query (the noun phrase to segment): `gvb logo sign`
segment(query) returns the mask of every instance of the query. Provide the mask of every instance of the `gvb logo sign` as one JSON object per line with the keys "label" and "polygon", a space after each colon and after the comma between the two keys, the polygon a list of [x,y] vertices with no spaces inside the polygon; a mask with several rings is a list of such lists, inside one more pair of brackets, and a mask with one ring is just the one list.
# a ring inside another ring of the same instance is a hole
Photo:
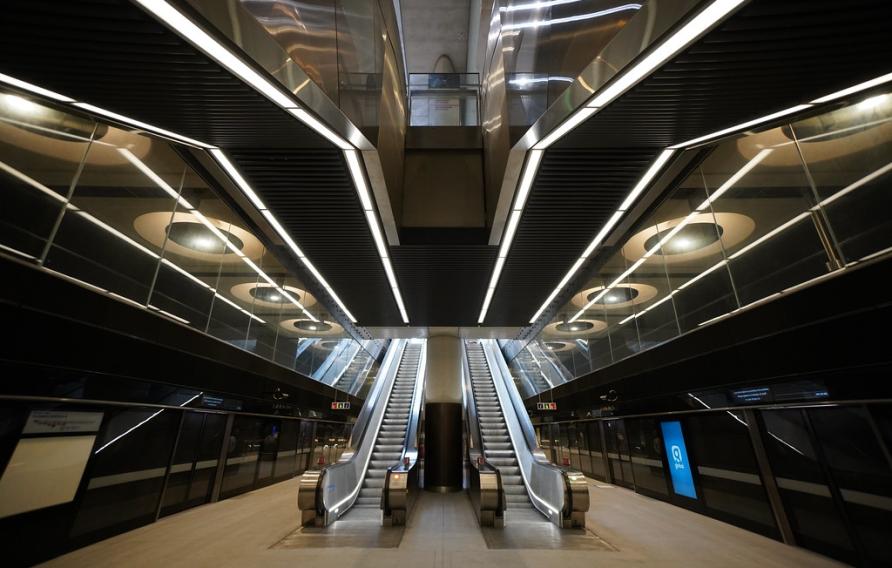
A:
{"label": "gvb logo sign", "polygon": [[676,494],[695,499],[697,497],[680,421],[667,421],[661,423],[664,447],[667,454],[673,488]]}
{"label": "gvb logo sign", "polygon": [[680,447],[674,444],[671,448],[671,454],[673,462],[673,466],[675,470],[684,470],[685,466],[684,459],[682,455],[682,451]]}

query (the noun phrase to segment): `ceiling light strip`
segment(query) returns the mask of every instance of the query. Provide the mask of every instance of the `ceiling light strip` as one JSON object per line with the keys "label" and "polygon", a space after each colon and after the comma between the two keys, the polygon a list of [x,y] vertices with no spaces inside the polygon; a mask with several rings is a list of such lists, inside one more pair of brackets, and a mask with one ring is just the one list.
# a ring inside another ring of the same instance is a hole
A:
{"label": "ceiling light strip", "polygon": [[811,101],[812,104],[822,104],[836,100],[883,84],[892,81],[892,73],[886,74],[839,91],[826,95]]}
{"label": "ceiling light strip", "polygon": [[[533,146],[531,152],[537,152],[536,156],[528,159],[522,174],[515,207],[512,211],[500,248],[499,258],[506,256],[523,206],[527,198],[542,157],[540,153],[599,110],[614,100],[695,41],[715,25],[748,0],[715,0],[642,59],[623,72],[548,135]],[[618,212],[626,212],[637,198],[674,154],[675,147],[664,149],[619,207]],[[603,229],[587,248],[582,258],[591,254],[608,233]],[[485,318],[488,307],[488,302],[481,311],[481,320]],[[621,217],[614,214],[610,221],[615,224]],[[552,300],[560,292],[557,288],[549,296]],[[536,313],[541,314],[550,301],[544,304]],[[619,8],[629,10],[631,4]]]}
{"label": "ceiling light strip", "polygon": [[782,117],[800,112],[813,106],[812,104],[801,104],[780,111],[713,132],[709,134],[680,143],[669,147],[671,149],[688,149],[693,146],[722,137],[730,134],[744,131],[752,127],[760,125]]}
{"label": "ceiling light strip", "polygon": [[[370,193],[354,146],[347,140],[302,107],[290,92],[283,90],[279,84],[271,80],[248,64],[237,54],[231,51],[224,45],[165,0],[133,0],[155,17],[240,79],[310,128],[345,152],[351,174],[364,210],[373,212],[371,217],[378,217],[371,206]],[[320,281],[339,306],[353,323],[357,321],[323,278]],[[253,191],[246,193],[255,205],[262,203]],[[370,221],[370,227],[374,233],[379,223]],[[300,257],[304,264],[310,266],[306,257]],[[233,179],[242,187],[237,178]],[[376,242],[380,252],[381,246]],[[401,297],[397,303],[401,304]]]}
{"label": "ceiling light strip", "polygon": [[[810,103],[798,105],[779,111],[672,146],[663,151],[639,183],[628,196],[607,226],[611,226],[617,222],[623,211],[628,208],[656,175],[662,166],[671,158],[672,152],[685,149],[708,140],[713,141],[726,135],[764,124],[811,108],[816,104],[826,103],[892,81],[892,73],[890,73],[814,100]],[[642,257],[642,261],[651,256],[690,222],[697,213],[705,210],[770,154],[774,149],[767,148],[762,150],[721,186],[693,212],[689,215],[657,244]],[[892,169],[892,163],[821,202],[818,206],[823,206]],[[773,235],[804,218],[808,214],[802,214],[730,257],[736,258]],[[600,241],[607,235],[606,225],[588,247],[583,256],[591,255]],[[530,322],[532,324],[560,291],[555,289]],[[569,321],[573,322],[584,314],[584,312],[601,297],[597,297],[576,313]]]}
{"label": "ceiling light strip", "polygon": [[[663,151],[651,165],[639,181],[633,188],[618,208],[603,226],[586,248],[581,256],[549,295],[530,320],[531,325],[537,319],[583,265],[585,261],[599,246],[643,191],[658,174],[676,152],[668,149]],[[651,255],[647,254],[642,261]],[[580,315],[576,315],[573,321]]]}

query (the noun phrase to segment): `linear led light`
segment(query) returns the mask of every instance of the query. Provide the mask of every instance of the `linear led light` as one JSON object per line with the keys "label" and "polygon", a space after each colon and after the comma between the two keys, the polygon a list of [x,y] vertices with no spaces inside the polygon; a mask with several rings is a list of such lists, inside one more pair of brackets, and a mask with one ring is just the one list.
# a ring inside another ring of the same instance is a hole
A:
{"label": "linear led light", "polygon": [[533,182],[544,152],[541,150],[534,149],[529,152],[520,183],[514,205],[512,209],[517,211],[522,210],[531,189]]}
{"label": "linear led light", "polygon": [[65,103],[74,103],[74,99],[47,89],[38,86],[5,74],[0,73],[0,82],[31,93]]}
{"label": "linear led light", "polygon": [[262,211],[268,209],[250,185],[228,158],[222,150],[218,149],[211,149],[210,153],[240,189],[256,208]]}
{"label": "linear led light", "polygon": [[322,122],[305,110],[300,108],[291,108],[287,111],[294,115],[301,121],[308,125],[314,130],[342,150],[349,151],[354,149],[354,146],[347,141]]}
{"label": "linear led light", "polygon": [[892,161],[884,166],[856,181],[834,194],[820,202],[819,204],[812,208],[812,210],[816,210],[821,207],[825,207],[838,199],[888,173],[892,168]]}
{"label": "linear led light", "polygon": [[513,210],[510,215],[500,248],[498,256],[500,258],[505,258],[509,250],[515,233],[518,226],[521,214],[520,210]]}
{"label": "linear led light", "polygon": [[149,132],[187,144],[205,149],[210,149],[215,147],[205,143],[194,139],[142,121],[90,104],[82,102],[72,102],[73,106],[127,125],[136,127],[142,130]]}
{"label": "linear led light", "polygon": [[674,145],[669,147],[672,149],[688,148],[701,143],[733,133],[743,131],[747,129],[788,115],[797,113],[813,106],[812,104],[801,104],[780,111],[723,129],[715,132]]}
{"label": "linear led light", "polygon": [[713,203],[732,187],[769,155],[774,149],[767,148],[760,151],[739,170],[726,181],[703,202],[697,207],[696,211],[703,211],[712,203]]}
{"label": "linear led light", "polygon": [[729,259],[733,260],[739,257],[785,230],[791,226],[810,216],[810,212],[804,212],[772,230],[740,250],[729,256]]}
{"label": "linear led light", "polygon": [[349,170],[361,202],[363,210],[368,211],[373,210],[372,200],[359,157],[359,153],[355,150],[345,151],[345,156],[347,161]]}
{"label": "linear led light", "polygon": [[892,72],[850,87],[830,94],[811,101],[812,104],[821,104],[833,101],[861,91],[869,89],[887,82],[892,81]]}
{"label": "linear led light", "polygon": [[495,288],[506,260],[505,256],[496,259],[496,264],[491,277],[488,288]]}
{"label": "linear led light", "polygon": [[[533,323],[541,314],[582,266],[587,258],[595,251],[641,193],[656,176],[673,155],[675,151],[666,149],[662,152],[623,201],[619,208],[608,220],[586,248],[581,256],[574,264],[532,317],[529,323]],[[653,252],[649,252],[639,262],[646,260]],[[582,311],[586,309],[600,298],[595,298]],[[581,316],[581,312],[574,316],[571,322]]]}
{"label": "linear led light", "polygon": [[57,201],[64,202],[65,198],[38,181],[34,179],[17,169],[9,165],[4,162],[0,161],[0,170],[1,170],[27,184]]}
{"label": "linear led light", "polygon": [[480,313],[478,317],[478,324],[482,324],[484,320],[490,304],[494,291],[494,287],[489,287],[487,290],[483,305]]}
{"label": "linear led light", "polygon": [[312,129],[344,150],[354,148],[349,143],[301,107],[290,92],[283,90],[280,86],[257,71],[165,0],[133,0],[139,5],[236,76],[273,102],[293,115]]}
{"label": "linear led light", "polygon": [[678,289],[679,291],[684,289],[693,284],[714,271],[726,265],[728,261],[723,259],[711,267],[704,271],[692,279],[679,286]]}
{"label": "linear led light", "polygon": [[[554,130],[532,147],[532,151],[544,150],[599,110],[611,102],[689,45],[748,0],[715,0],[641,60],[622,73]],[[619,207],[619,212],[626,211],[670,159],[677,147],[669,147],[662,152]],[[529,159],[520,183],[528,182],[528,186],[521,185],[518,189],[520,209],[526,199],[537,170],[530,167],[534,160]],[[510,218],[500,250],[500,257],[507,254],[519,216],[518,214],[513,226]],[[603,229],[586,250],[583,259],[592,253],[607,233]],[[641,8],[637,3],[618,7],[615,11]],[[560,291],[555,289],[549,297],[553,299]],[[529,24],[518,24],[514,27],[535,27]],[[620,219],[615,214],[611,220],[614,224]],[[537,156],[534,163],[537,167],[542,156]],[[547,303],[536,312],[540,314],[545,308]],[[519,212],[517,208],[512,213],[512,217]],[[509,31],[512,26],[505,26]]]}
{"label": "linear led light", "polygon": [[573,276],[581,267],[587,259],[586,257],[580,257],[574,264],[543,303],[537,311],[531,318],[529,322],[532,324],[557,295],[561,290],[570,280]]}
{"label": "linear led light", "polygon": [[133,0],[140,6],[166,24],[199,49],[275,103],[284,108],[297,106],[292,98],[230,51],[204,30],[164,0]]}
{"label": "linear led light", "polygon": [[587,103],[588,107],[600,108],[611,102],[689,45],[740,6],[748,0],[715,0],[640,61],[623,73]]}
{"label": "linear led light", "polygon": [[581,123],[595,113],[599,109],[584,107],[572,115],[549,134],[532,147],[533,149],[544,150],[566,134],[577,127]]}
{"label": "linear led light", "polygon": [[618,222],[623,215],[623,211],[616,211],[602,227],[584,251],[582,256],[588,258],[592,253],[603,241],[609,233]]}
{"label": "linear led light", "polygon": [[[138,4],[225,68],[273,102],[345,152],[353,180],[359,194],[364,210],[373,211],[368,186],[363,175],[354,146],[325,124],[301,107],[292,94],[283,90],[275,83],[246,63],[238,56],[165,0],[133,0]],[[356,321],[325,280],[319,280],[352,322]],[[318,275],[318,272],[305,257],[300,257],[305,265]],[[373,234],[378,223],[371,223]]]}
{"label": "linear led light", "polygon": [[636,185],[620,205],[618,211],[627,211],[643,191],[657,175],[669,159],[674,155],[675,151],[671,149],[664,149],[648,169]]}
{"label": "linear led light", "polygon": [[[127,149],[117,149],[121,154],[133,165],[169,195],[179,202],[232,252],[239,256],[243,262],[279,293],[288,299],[314,322],[319,320],[307,311],[304,305],[290,295],[237,247],[205,216],[180,195],[155,172]],[[253,192],[247,182],[243,179],[222,152],[211,153],[222,165],[229,164],[232,172],[236,174],[246,189]],[[249,312],[220,297],[259,322],[267,323]],[[167,264],[173,266],[193,279],[208,287],[187,273],[168,261]],[[268,210],[264,208],[262,211],[268,219],[272,217]],[[275,223],[277,230],[281,229],[281,225]],[[122,238],[129,240],[130,239],[122,234]],[[302,256],[300,260],[307,261]],[[141,246],[134,242],[134,246]],[[148,254],[155,255],[148,250]],[[258,197],[258,202],[262,205]]]}
{"label": "linear led light", "polygon": [[[99,448],[94,452],[94,456],[99,453],[116,442],[147,423],[162,413],[166,409],[160,409],[144,420],[114,438]],[[201,392],[179,405],[182,408],[193,401],[203,394],[203,392]]]}

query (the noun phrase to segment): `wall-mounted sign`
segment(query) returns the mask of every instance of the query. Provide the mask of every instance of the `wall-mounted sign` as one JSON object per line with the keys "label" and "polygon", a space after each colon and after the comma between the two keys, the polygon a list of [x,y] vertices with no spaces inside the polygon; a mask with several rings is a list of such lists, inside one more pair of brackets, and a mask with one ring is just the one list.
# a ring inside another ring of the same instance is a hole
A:
{"label": "wall-mounted sign", "polygon": [[35,410],[30,412],[28,419],[23,430],[23,434],[42,434],[98,432],[104,414],[100,412],[52,411]]}
{"label": "wall-mounted sign", "polygon": [[557,411],[557,402],[537,402],[537,410],[544,411]]}
{"label": "wall-mounted sign", "polygon": [[661,423],[664,444],[674,492],[679,495],[695,499],[697,496],[691,470],[691,464],[687,454],[680,421],[666,421]]}
{"label": "wall-mounted sign", "polygon": [[333,401],[331,404],[331,410],[349,410],[351,407],[351,403],[347,401]]}

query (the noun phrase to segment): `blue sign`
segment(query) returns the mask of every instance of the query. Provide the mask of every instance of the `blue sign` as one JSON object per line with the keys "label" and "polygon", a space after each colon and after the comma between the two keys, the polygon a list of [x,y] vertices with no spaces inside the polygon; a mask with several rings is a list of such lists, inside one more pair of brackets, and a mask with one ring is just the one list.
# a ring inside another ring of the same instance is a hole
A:
{"label": "blue sign", "polygon": [[694,499],[697,497],[691,470],[691,465],[686,450],[680,421],[667,421],[661,423],[664,444],[667,455],[667,459],[674,491],[677,494]]}

